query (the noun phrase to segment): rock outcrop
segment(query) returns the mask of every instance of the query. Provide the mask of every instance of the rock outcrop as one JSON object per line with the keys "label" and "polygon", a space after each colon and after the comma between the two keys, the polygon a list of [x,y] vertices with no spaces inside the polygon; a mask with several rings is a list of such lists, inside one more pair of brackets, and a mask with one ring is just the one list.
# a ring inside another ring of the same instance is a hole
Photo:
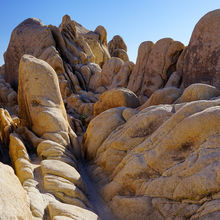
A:
{"label": "rock outcrop", "polygon": [[137,94],[140,94],[140,92],[144,75],[147,74],[146,71],[148,58],[153,46],[154,46],[154,43],[150,41],[146,41],[141,43],[138,49],[138,54],[135,67],[134,68],[130,77],[128,88]]}
{"label": "rock outcrop", "polygon": [[[33,174],[34,170],[34,166],[25,152],[25,148],[21,140],[15,135],[10,135],[10,155],[14,164],[16,172],[21,182],[26,185],[26,189],[30,198],[31,208],[33,216],[43,218],[45,211],[48,205],[50,217],[53,218],[57,215],[62,216],[71,216],[71,208],[78,210],[75,206],[81,207],[84,209],[92,209],[86,196],[87,190],[77,169],[77,160],[80,156],[80,147],[78,143],[77,137],[71,128],[68,122],[66,113],[59,88],[58,78],[55,72],[51,66],[45,62],[29,55],[24,55],[21,60],[19,70],[19,88],[18,92],[19,114],[22,120],[22,124],[26,126],[39,136],[38,142],[34,141],[38,156],[42,159],[44,159],[41,163],[41,172],[43,184],[41,189],[26,183],[39,181],[39,179],[35,179]],[[69,204],[68,210],[59,212],[53,206],[59,201]],[[43,194],[44,190],[54,196],[49,198]],[[92,219],[95,219],[96,214],[88,212]],[[36,204],[35,197],[39,197],[38,205]],[[84,211],[86,216],[87,211]]]}
{"label": "rock outcrop", "polygon": [[125,62],[121,59],[117,57],[113,57],[107,61],[103,67],[101,72],[100,77],[98,80],[98,82],[100,82],[95,84],[100,87],[100,86],[105,88],[104,90],[105,92],[106,88],[113,88],[122,87],[126,88],[128,84],[130,76],[131,73],[134,67],[134,66],[133,62]]}
{"label": "rock outcrop", "polygon": [[[33,18],[29,18],[24,21],[13,30],[8,48],[4,56],[5,62],[5,77],[6,81],[10,83],[16,89],[18,85],[18,68],[21,57],[25,54],[29,54],[38,57],[42,56],[46,61],[48,57],[51,61],[50,64],[54,63],[56,65],[52,67],[56,69],[57,61],[61,63],[59,70],[63,71],[62,70],[62,60],[57,53],[55,46],[56,45],[51,32],[47,26],[43,25],[41,21]],[[52,58],[50,58],[49,54],[53,54]]]}
{"label": "rock outcrop", "polygon": [[200,20],[196,25],[194,29],[188,46],[184,57],[183,76],[183,86],[186,87],[193,83],[204,83],[208,84],[213,85],[219,89],[220,87],[220,58],[219,60],[220,54],[220,27],[219,29],[220,21],[220,11],[219,9],[208,13],[203,17]]}
{"label": "rock outcrop", "polygon": [[21,184],[18,179],[14,173],[13,169],[9,166],[2,163],[0,163],[0,194],[1,192],[0,201],[0,207],[1,219],[13,219],[30,220],[32,219],[31,212],[28,206],[28,202],[27,195]]}
{"label": "rock outcrop", "polygon": [[60,92],[59,87],[58,79],[55,72],[51,66],[45,62],[41,60],[37,59],[32,56],[28,55],[24,55],[21,60],[20,64],[19,73],[19,88],[18,93],[19,115],[26,123],[27,128],[28,127],[38,135],[41,136],[46,133],[59,133],[59,131],[63,131],[68,133],[69,127],[67,120],[67,116]]}
{"label": "rock outcrop", "polygon": [[144,42],[139,47],[137,60],[136,65],[132,73],[129,81],[128,88],[130,89],[139,95],[143,95],[149,97],[153,94],[152,93],[158,89],[163,88],[168,80],[171,74],[176,71],[176,67],[178,59],[180,55],[184,48],[184,45],[180,42],[174,41],[170,38],[165,38],[156,42],[155,45],[150,41]]}
{"label": "rock outcrop", "polygon": [[116,57],[120,58],[125,62],[129,61],[129,59],[127,53],[127,47],[124,41],[121,36],[117,35],[113,37],[111,41],[109,41],[108,45],[108,49],[111,56],[112,57]]}
{"label": "rock outcrop", "polygon": [[62,53],[68,60],[72,66],[79,63],[85,64],[88,62],[94,62],[102,66],[110,57],[107,48],[107,33],[104,27],[98,26],[94,32],[88,30],[76,22],[71,20],[71,18],[67,15],[65,15],[62,20],[62,23],[57,31],[55,27],[52,27],[52,32],[56,38],[54,39],[59,39],[59,44],[61,48]]}
{"label": "rock outcrop", "polygon": [[141,90],[141,94],[145,95],[149,97],[154,91],[162,87],[169,77],[171,73],[175,71],[176,70],[176,66],[175,66],[179,56],[182,51],[184,47],[184,45],[178,41],[174,41],[170,38],[165,38],[156,42],[156,43],[153,47],[148,59],[147,63],[146,74],[144,74]]}
{"label": "rock outcrop", "polygon": [[156,42],[146,41],[140,44],[136,64],[130,61],[127,54],[127,47],[123,39],[118,34],[107,44],[107,30],[101,24],[93,31],[88,30],[65,14],[59,27],[51,25],[46,26],[38,19],[27,19],[14,29],[5,56],[5,65],[0,66],[0,219],[30,219],[43,220],[98,219],[111,220],[118,219],[129,220],[155,219],[159,220],[172,219],[191,220],[220,219],[220,149],[220,104],[219,55],[220,47],[219,40],[220,10],[215,10],[204,16],[195,27],[189,45],[185,47],[181,42],[168,38],[164,38]]}
{"label": "rock outcrop", "polygon": [[[58,77],[61,94],[64,102],[74,93],[78,95],[77,100],[85,106],[85,110],[76,106],[71,105],[72,109],[68,112],[74,119],[79,120],[82,114],[83,115],[93,116],[92,103],[96,102],[97,100],[92,93],[87,94],[87,91],[96,92],[97,88],[102,86],[98,84],[100,77],[101,68],[110,57],[108,50],[107,39],[107,32],[103,26],[98,26],[94,31],[90,31],[71,19],[68,15],[65,15],[59,28],[51,25],[47,26],[43,24],[40,20],[31,18],[26,20],[17,26],[12,33],[9,45],[4,57],[5,59],[5,66],[1,68],[6,81],[10,83],[15,90],[17,90],[18,82],[18,68],[20,59],[24,54],[28,54],[45,61],[54,69]],[[7,99],[6,89],[4,88],[2,93],[3,99]],[[16,92],[8,98],[13,101],[16,97]],[[0,92],[0,99],[1,97],[1,90]]]}
{"label": "rock outcrop", "polygon": [[[220,184],[218,180],[218,163],[219,123],[220,117],[219,100],[212,101],[198,101],[180,106],[176,105],[166,105],[154,106],[146,108],[129,118],[128,121],[123,120],[123,112],[119,115],[117,128],[109,132],[109,123],[102,124],[102,134],[106,133],[103,140],[99,142],[93,139],[95,130],[89,127],[84,137],[84,149],[88,159],[92,159],[95,164],[91,169],[94,177],[102,187],[102,194],[104,198],[119,219],[141,219],[145,218],[154,219],[167,219],[170,215],[174,218],[179,217],[183,219],[189,218],[194,219],[208,217],[214,215],[219,216],[216,209],[210,209],[211,204],[218,201],[216,197],[219,191]],[[92,126],[95,128],[100,116],[104,122],[106,117],[108,117],[108,110],[95,118]],[[167,215],[167,204],[173,211]],[[112,116],[112,120],[115,120],[115,116]],[[91,148],[88,146],[96,146]],[[203,208],[203,212],[199,211]]]}

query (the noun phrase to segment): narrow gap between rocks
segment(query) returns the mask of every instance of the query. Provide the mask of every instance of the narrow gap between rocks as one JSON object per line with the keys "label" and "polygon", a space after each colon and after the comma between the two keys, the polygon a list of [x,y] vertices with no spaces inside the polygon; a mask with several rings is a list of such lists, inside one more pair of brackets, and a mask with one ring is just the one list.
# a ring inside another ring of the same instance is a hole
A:
{"label": "narrow gap between rocks", "polygon": [[9,154],[9,150],[7,146],[0,141],[0,162],[1,162],[10,166],[12,166]]}
{"label": "narrow gap between rocks", "polygon": [[80,160],[79,159],[77,166],[78,164],[78,170],[83,180],[87,187],[88,193],[88,198],[91,203],[93,207],[93,210],[101,219],[106,220],[116,220],[116,218],[101,197],[100,193],[99,195],[99,190],[97,186],[91,179],[88,172],[88,164],[86,160],[84,159]]}

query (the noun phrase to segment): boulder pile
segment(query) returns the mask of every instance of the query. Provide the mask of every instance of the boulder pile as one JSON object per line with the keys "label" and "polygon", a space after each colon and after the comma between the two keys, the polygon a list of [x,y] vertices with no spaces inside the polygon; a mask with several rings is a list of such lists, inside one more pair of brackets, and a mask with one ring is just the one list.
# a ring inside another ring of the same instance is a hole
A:
{"label": "boulder pile", "polygon": [[136,63],[130,61],[127,52],[127,46],[121,36],[116,35],[108,43],[106,29],[100,25],[93,31],[87,29],[66,15],[62,19],[60,26],[44,25],[40,20],[33,18],[26,19],[13,30],[9,44],[4,56],[5,63],[0,69],[0,219],[68,220],[72,219],[83,220],[134,220],[153,219],[162,220],[193,220],[220,219],[220,10],[215,10],[202,17],[193,30],[189,45],[185,46],[180,42],[169,38],[160,39],[155,43],[147,41],[140,44]]}

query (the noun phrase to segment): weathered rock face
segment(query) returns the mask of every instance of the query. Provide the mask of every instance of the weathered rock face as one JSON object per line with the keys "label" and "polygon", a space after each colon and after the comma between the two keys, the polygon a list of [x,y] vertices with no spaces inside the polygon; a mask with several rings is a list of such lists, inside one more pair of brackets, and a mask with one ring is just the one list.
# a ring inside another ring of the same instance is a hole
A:
{"label": "weathered rock face", "polygon": [[[59,28],[51,25],[46,26],[36,19],[27,19],[15,28],[5,55],[5,64],[0,69],[0,160],[13,166],[17,179],[10,168],[0,163],[0,219],[51,219],[55,220],[86,219],[99,219],[110,220],[119,219],[127,220],[134,219],[178,219],[185,220],[220,219],[220,149],[220,82],[218,78],[220,65],[219,56],[219,25],[220,10],[216,10],[203,17],[195,27],[189,46],[185,47],[182,43],[168,38],[161,39],[154,44],[150,41],[143,42],[139,47],[136,65],[129,61],[127,54],[127,47],[122,38],[117,35],[107,45],[107,30],[100,24],[94,31],[90,31],[71,19],[68,15],[64,16]],[[11,86],[16,87],[19,72],[18,96]],[[205,82],[216,86],[195,82]]]}
{"label": "weathered rock face", "polygon": [[119,71],[122,66],[123,66],[124,62],[119,58],[114,58],[114,57],[107,61],[106,63],[103,67],[101,74],[101,84],[102,86],[106,86],[106,87],[111,85],[114,77]]}
{"label": "weathered rock face", "polygon": [[146,102],[141,106],[137,109],[141,110],[148,107],[153,105],[166,104],[171,104],[177,100],[182,94],[182,90],[174,87],[167,87],[169,88],[165,88],[157,90],[156,90]]}
{"label": "weathered rock face", "polygon": [[30,179],[34,179],[32,167],[30,163],[30,159],[26,149],[18,134],[14,133],[13,132],[10,136],[9,152],[12,164],[15,170],[15,172],[21,183],[23,184],[25,180]]}
{"label": "weathered rock face", "polygon": [[[21,60],[19,68],[19,82],[18,99],[20,114],[24,124],[28,126],[35,134],[31,134],[31,132],[26,132],[29,140],[35,148],[40,159],[44,159],[36,168],[36,164],[33,164],[28,155],[21,138],[16,134],[10,134],[10,156],[17,174],[27,193],[30,200],[30,206],[33,216],[42,219],[45,217],[45,209],[49,207],[49,214],[51,219],[57,216],[72,217],[74,212],[78,214],[77,219],[97,219],[98,215],[86,209],[93,209],[86,195],[87,189],[78,170],[77,163],[77,159],[80,158],[80,147],[76,136],[69,125],[65,109],[60,92],[58,80],[56,73],[49,64],[30,55],[24,55]],[[35,137],[36,133],[39,137]],[[43,192],[47,192],[46,196]],[[41,172],[36,170],[41,169]],[[35,186],[40,185],[40,187]]]}
{"label": "weathered rock face", "polygon": [[[18,70],[19,62],[23,54],[29,54],[38,57],[42,56],[46,61],[48,57],[46,54],[54,53],[53,59],[50,63],[56,63],[57,52],[55,48],[55,42],[51,33],[50,29],[46,26],[42,24],[40,20],[32,18],[28,18],[20,24],[13,30],[8,48],[4,56],[5,62],[5,77],[6,81],[10,83],[13,87],[17,88],[18,82]],[[62,59],[58,57],[57,59],[62,63]]]}
{"label": "weathered rock face", "polygon": [[[194,219],[207,218],[214,215],[215,219],[219,218],[218,207],[218,195],[220,184],[218,178],[218,173],[219,135],[220,129],[219,124],[220,116],[219,100],[211,101],[197,101],[186,104],[178,105],[164,105],[148,107],[122,123],[118,123],[118,127],[109,132],[109,123],[102,124],[102,133],[106,133],[104,140],[96,142],[94,129],[99,122],[98,118],[101,117],[105,122],[104,115],[109,118],[108,111],[101,114],[95,118],[92,126],[86,133],[84,141],[84,149],[88,158],[93,158],[95,165],[92,169],[92,174],[102,187],[102,195],[119,219],[167,219],[169,215],[174,219],[178,217],[185,219],[189,218]],[[215,204],[214,209],[209,207]],[[115,116],[111,118],[115,121]],[[167,206],[170,207],[168,212]],[[91,148],[88,146],[96,146]]]}
{"label": "weathered rock face", "polygon": [[[94,33],[99,35],[97,36],[99,37],[91,37],[89,33],[86,35],[85,36],[86,40],[91,48],[95,56],[95,63],[96,63],[102,67],[105,62],[110,58],[110,55],[107,48],[107,32],[105,28],[103,26],[100,25],[95,29]],[[96,40],[97,39],[99,40]]]}
{"label": "weathered rock face", "polygon": [[[56,43],[56,45],[62,57],[65,69],[64,75],[58,74],[61,92],[64,102],[67,102],[68,113],[76,120],[72,120],[76,127],[80,127],[74,122],[77,120],[81,120],[82,116],[86,116],[86,122],[83,118],[83,123],[88,123],[93,115],[93,104],[98,100],[94,93],[102,93],[106,89],[102,86],[101,79],[101,67],[111,58],[107,48],[107,33],[104,27],[100,25],[94,31],[90,31],[71,19],[68,15],[65,15],[59,28],[49,25]],[[82,129],[77,129],[78,133],[82,132]]]}
{"label": "weathered rock face", "polygon": [[121,49],[118,49],[114,50],[114,51],[112,55],[112,57],[116,57],[120,58],[124,61],[126,62],[129,61],[129,58],[126,52],[124,51],[126,50]]}
{"label": "weathered rock face", "polygon": [[79,63],[85,64],[89,62],[94,62],[101,66],[107,61],[110,57],[109,53],[107,49],[107,32],[103,26],[98,26],[94,32],[88,30],[76,22],[71,20],[69,16],[65,15],[62,20],[62,22],[60,26],[59,31],[53,27],[52,31],[56,39],[59,39],[59,45],[61,48],[62,53],[67,59],[72,66],[74,66]]}
{"label": "weathered rock face", "polygon": [[155,45],[151,41],[144,42],[139,46],[138,55],[137,61],[129,80],[128,87],[130,89],[139,95],[143,95],[149,97],[151,96],[153,92],[160,88],[164,87],[170,76],[176,69],[176,64],[181,53],[184,47],[184,45],[178,41],[174,41],[170,38],[165,38],[157,41]]}
{"label": "weathered rock face", "polygon": [[8,145],[9,141],[10,132],[11,134],[15,128],[20,124],[20,122],[19,118],[16,117],[12,118],[11,117],[9,113],[6,109],[0,108],[0,120],[1,136],[0,134],[1,143]]}
{"label": "weathered rock face", "polygon": [[174,41],[170,38],[165,38],[156,42],[156,44],[154,45],[150,54],[147,62],[146,73],[144,76],[141,89],[141,94],[145,95],[149,97],[154,91],[164,86],[164,82],[166,82],[171,73],[175,71],[175,66],[178,58],[184,47],[184,45],[178,41]]}
{"label": "weathered rock face", "polygon": [[121,59],[117,57],[113,57],[107,61],[103,67],[102,70],[100,77],[99,84],[97,82],[97,86],[101,86],[107,88],[113,88],[122,87],[126,88],[128,84],[130,75],[133,69],[134,65],[132,62],[125,62]]}
{"label": "weathered rock face", "polygon": [[99,219],[97,215],[92,212],[88,210],[86,210],[76,206],[73,206],[61,203],[62,202],[52,202],[54,203],[50,203],[48,207],[50,216],[51,219],[58,220],[68,220],[75,219],[84,220],[86,219],[97,220]]}
{"label": "weathered rock face", "polygon": [[124,61],[126,62],[130,60],[129,59],[127,53],[127,47],[124,41],[121,36],[117,35],[113,37],[111,41],[109,41],[108,45],[108,49],[110,54],[112,57],[116,57],[120,58]]}
{"label": "weathered rock face", "polygon": [[[60,92],[59,87],[58,79],[55,72],[51,66],[45,62],[41,60],[37,59],[32,56],[28,55],[24,55],[21,60],[20,64],[19,73],[19,89],[18,93],[19,113],[20,117],[28,123],[27,126],[37,134],[40,136],[45,133],[58,132],[61,130],[68,132],[68,124],[63,122],[67,121],[67,117],[65,109]],[[29,75],[31,72],[32,76]]]}
{"label": "weathered rock face", "polygon": [[220,86],[220,42],[220,10],[217,10],[210,12],[200,19],[200,20],[195,27],[192,34],[186,53],[184,57],[183,78],[183,86],[186,87],[193,83],[205,83],[216,86],[219,90]]}
{"label": "weathered rock face", "polygon": [[144,75],[148,73],[146,71],[147,66],[147,62],[151,51],[153,46],[154,46],[153,42],[149,41],[147,41],[141,43],[138,50],[138,54],[135,67],[134,68],[131,74],[128,85],[128,89],[129,89],[136,93],[136,94],[140,94],[140,92],[143,80]]}
{"label": "weathered rock face", "polygon": [[[88,119],[92,115],[93,109],[92,107],[93,103],[97,101],[93,94],[87,94],[88,89],[89,91],[102,93],[103,89],[96,91],[101,85],[100,81],[101,75],[101,68],[110,57],[108,50],[107,39],[107,32],[103,26],[98,26],[94,31],[90,31],[71,19],[68,15],[63,17],[62,22],[59,28],[51,25],[47,26],[43,25],[40,20],[29,18],[16,27],[12,33],[10,42],[7,50],[5,54],[5,66],[2,67],[2,73],[6,79],[16,90],[18,83],[18,67],[21,57],[25,54],[32,55],[47,62],[54,69],[58,76],[61,94],[64,102],[74,93],[78,95],[78,100],[86,108],[80,108],[76,105],[71,105],[71,109],[67,112],[72,115],[70,117],[80,120],[81,115],[88,115]],[[6,90],[6,88],[0,88],[0,96],[5,100],[11,91]],[[16,93],[12,93],[9,98],[12,102],[16,97]]]}
{"label": "weathered rock face", "polygon": [[119,71],[117,72],[113,78],[111,86],[108,88],[116,88],[120,87],[127,88],[128,83],[129,81],[130,75],[134,67],[134,63],[129,61],[130,62],[125,62],[121,67]]}
{"label": "weathered rock face", "polygon": [[115,89],[109,90],[105,92],[101,95],[99,99],[94,105],[94,114],[95,116],[108,109],[116,107],[121,107],[123,106],[128,107],[135,108],[139,106],[139,101],[136,95],[131,91],[127,89],[118,88],[120,89]]}
{"label": "weathered rock face", "polygon": [[111,41],[109,41],[108,46],[109,51],[111,55],[111,57],[114,52],[114,50],[119,49],[123,49],[126,53],[127,51],[127,47],[122,37],[118,35],[117,35],[113,37]]}
{"label": "weathered rock face", "polygon": [[186,88],[181,96],[176,102],[177,103],[189,102],[199,100],[208,100],[212,98],[220,96],[220,91],[218,90],[213,86],[212,86],[205,84],[199,83],[195,83],[197,84],[193,84]]}
{"label": "weathered rock face", "polygon": [[179,72],[176,71],[172,73],[164,88],[173,87],[179,88],[181,80],[182,74],[183,73]]}
{"label": "weathered rock face", "polygon": [[32,218],[30,210],[28,206],[28,204],[27,195],[15,174],[14,173],[13,169],[7,165],[0,163],[0,195],[1,193],[0,200],[0,207],[1,219],[14,219],[27,220],[31,220]]}
{"label": "weathered rock face", "polygon": [[[134,147],[140,143],[155,130],[160,126],[163,121],[167,119],[172,115],[171,108],[167,107],[162,107],[155,110],[154,108],[147,110],[148,109],[142,111],[137,114],[134,112],[130,117],[126,117],[128,108],[117,108],[106,111],[101,114],[93,120],[91,122],[91,126],[89,126],[87,131],[84,137],[84,147],[86,154],[88,158],[95,158],[96,163],[101,164],[99,165],[106,167],[102,170],[111,174],[118,164],[126,154],[129,151]],[[96,133],[95,128],[97,122],[99,125],[101,117],[103,121],[109,120],[109,123],[106,123],[106,126],[102,125],[101,131],[103,135],[98,139],[102,141],[98,141],[93,137]],[[108,129],[114,125],[114,129],[110,130]],[[111,159],[107,159],[111,154],[112,154]],[[107,129],[102,129],[105,127]]]}
{"label": "weathered rock face", "polygon": [[[65,15],[59,28],[51,25],[46,26],[36,19],[28,19],[16,27],[12,34],[10,43],[8,49],[5,54],[6,67],[10,68],[12,65],[13,70],[5,70],[5,76],[11,77],[14,81],[15,89],[17,85],[17,79],[13,77],[12,72],[17,74],[18,64],[19,60],[24,53],[30,54],[47,62],[54,69],[58,76],[60,89],[63,100],[67,105],[67,111],[74,127],[77,128],[76,132],[80,134],[84,128],[76,121],[85,116],[86,120],[83,119],[83,125],[87,125],[91,119],[94,111],[93,107],[99,96],[108,89],[118,88],[122,87],[130,89],[140,96],[141,103],[145,102],[149,95],[144,91],[149,89],[153,91],[164,86],[171,72],[175,70],[176,62],[183,45],[170,39],[164,39],[159,46],[155,46],[153,51],[156,51],[164,47],[164,52],[158,52],[157,63],[154,65],[158,72],[155,83],[156,87],[151,89],[147,84],[147,75],[151,76],[153,66],[151,61],[148,62],[148,57],[155,57],[156,52],[150,54],[153,43],[144,43],[140,46],[139,57],[136,65],[129,61],[126,51],[127,47],[122,38],[117,35],[107,44],[107,32],[103,26],[98,26],[94,31],[90,31],[81,25],[74,21],[67,15]],[[16,93],[12,90],[9,98],[13,103],[16,98]],[[3,88],[2,96],[0,88],[0,98],[6,99],[5,95],[7,91]],[[167,79],[160,81],[161,77],[166,71]],[[172,41],[172,45],[168,48],[168,42]],[[170,84],[179,84],[174,80]],[[30,38],[35,40],[30,42]],[[17,56],[15,60],[12,56]],[[37,44],[40,40],[40,46]],[[15,66],[12,62],[16,62]],[[164,65],[164,70],[161,66]]]}
{"label": "weathered rock face", "polygon": [[[122,115],[122,111],[126,108],[123,107],[119,108],[113,108],[103,112],[97,117],[96,117],[90,122],[86,132],[84,136],[84,142],[85,144],[83,145],[85,154],[87,155],[87,158],[94,158],[96,154],[96,152],[101,144],[109,135],[115,129],[122,124],[124,124],[125,120]],[[103,129],[103,122],[105,122],[105,129]]]}

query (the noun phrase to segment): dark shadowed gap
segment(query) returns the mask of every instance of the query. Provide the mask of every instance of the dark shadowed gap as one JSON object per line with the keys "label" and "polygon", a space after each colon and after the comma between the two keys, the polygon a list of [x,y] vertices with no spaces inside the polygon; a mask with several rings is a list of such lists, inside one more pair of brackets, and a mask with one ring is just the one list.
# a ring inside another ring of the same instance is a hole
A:
{"label": "dark shadowed gap", "polygon": [[9,155],[9,148],[4,144],[0,141],[0,162],[1,162],[3,163],[11,166],[11,161]]}

